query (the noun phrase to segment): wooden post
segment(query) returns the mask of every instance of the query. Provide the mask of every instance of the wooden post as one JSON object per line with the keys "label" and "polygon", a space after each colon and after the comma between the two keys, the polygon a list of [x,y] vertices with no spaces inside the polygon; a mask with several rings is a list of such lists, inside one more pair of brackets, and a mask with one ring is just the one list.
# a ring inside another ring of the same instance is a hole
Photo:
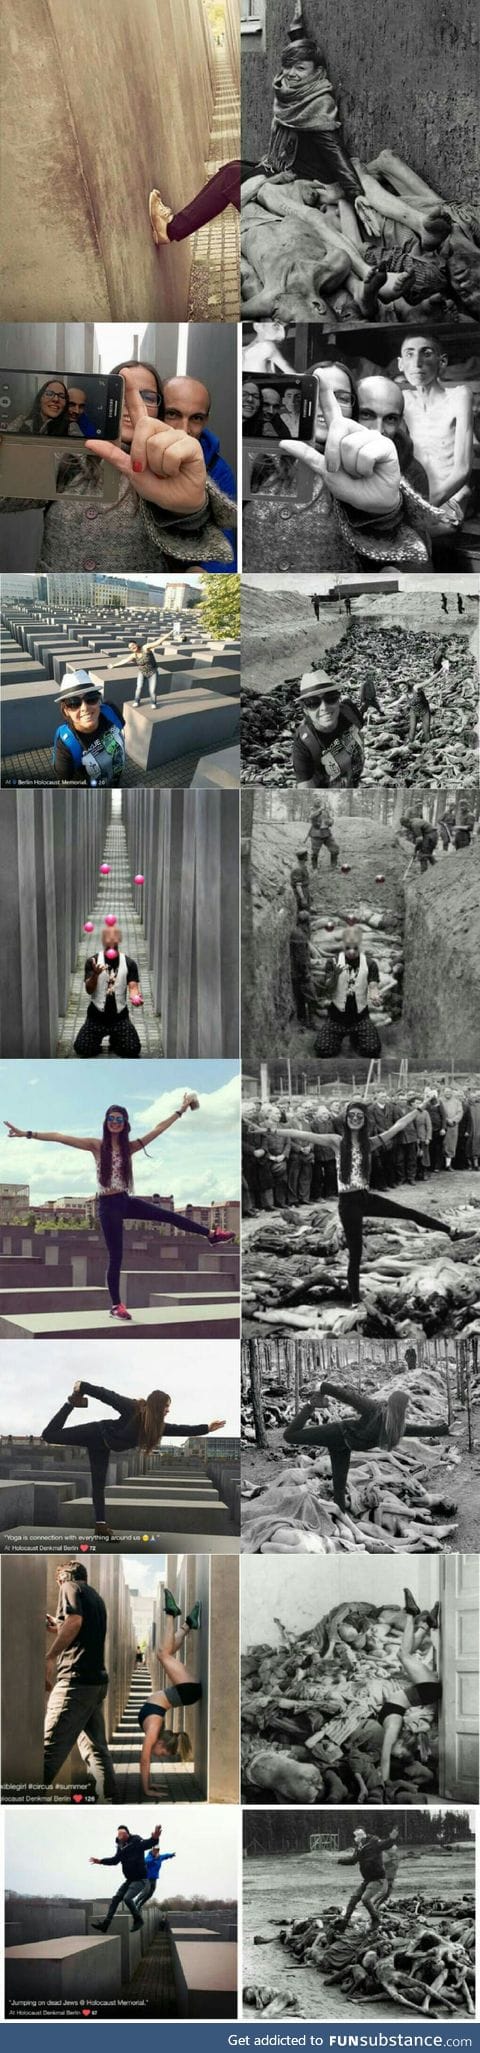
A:
{"label": "wooden post", "polygon": [[257,1445],[263,1448],[268,1448],[268,1438],[265,1425],[263,1411],[261,1365],[260,1348],[258,1340],[250,1340],[250,1381],[256,1440]]}

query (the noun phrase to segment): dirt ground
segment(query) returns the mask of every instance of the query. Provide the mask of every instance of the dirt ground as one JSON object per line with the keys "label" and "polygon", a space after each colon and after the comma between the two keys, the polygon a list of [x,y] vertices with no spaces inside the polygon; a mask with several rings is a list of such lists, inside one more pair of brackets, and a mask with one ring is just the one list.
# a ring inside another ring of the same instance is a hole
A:
{"label": "dirt ground", "polygon": [[[357,2020],[360,2011],[370,2018],[387,2019],[395,2015],[407,2016],[404,2009],[394,2007],[391,1998],[373,2005],[371,1998],[363,2005],[357,1997],[347,1997],[337,1983],[329,1986],[318,1969],[300,1964],[278,1943],[276,1919],[314,1915],[333,1903],[343,1907],[354,1883],[354,1869],[341,1870],[335,1854],[325,1851],[313,1855],[273,1857],[256,1856],[243,1861],[243,1983],[267,1983],[296,1994],[301,2018]],[[392,1905],[394,1909],[395,1897],[420,1896],[428,1912],[428,1903],[441,1894],[446,1905],[453,1904],[463,1891],[474,1887],[474,1848],[461,1845],[448,1855],[434,1849],[409,1848],[405,1858],[401,1858]],[[252,1941],[257,1934],[271,1935],[272,1944],[258,1949]],[[253,2010],[245,2008],[244,2016],[253,2017]],[[315,1822],[315,1810],[312,1806],[312,1830]]]}

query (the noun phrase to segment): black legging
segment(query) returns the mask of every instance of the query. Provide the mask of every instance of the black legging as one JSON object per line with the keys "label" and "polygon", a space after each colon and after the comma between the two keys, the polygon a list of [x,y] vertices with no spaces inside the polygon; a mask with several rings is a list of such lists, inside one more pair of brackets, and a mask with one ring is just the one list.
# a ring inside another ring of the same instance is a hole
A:
{"label": "black legging", "polygon": [[359,1301],[361,1263],[363,1247],[363,1220],[364,1216],[403,1218],[410,1219],[416,1224],[428,1230],[437,1232],[446,1230],[444,1223],[436,1217],[406,1204],[395,1201],[381,1193],[366,1188],[339,1194],[338,1203],[339,1213],[349,1251],[348,1272],[348,1285],[350,1296],[353,1302]]}
{"label": "black legging", "polygon": [[51,1444],[67,1444],[79,1446],[87,1451],[90,1464],[92,1495],[95,1523],[106,1523],[105,1488],[111,1451],[106,1443],[101,1422],[92,1422],[67,1429],[65,1423],[72,1409],[68,1400],[43,1430],[42,1439]]}
{"label": "black legging", "polygon": [[100,1196],[98,1210],[100,1223],[109,1254],[106,1282],[114,1307],[120,1302],[120,1277],[123,1249],[123,1223],[125,1218],[152,1220],[159,1224],[163,1222],[180,1230],[209,1239],[209,1228],[184,1215],[178,1214],[152,1202],[123,1193],[113,1193],[108,1196]]}

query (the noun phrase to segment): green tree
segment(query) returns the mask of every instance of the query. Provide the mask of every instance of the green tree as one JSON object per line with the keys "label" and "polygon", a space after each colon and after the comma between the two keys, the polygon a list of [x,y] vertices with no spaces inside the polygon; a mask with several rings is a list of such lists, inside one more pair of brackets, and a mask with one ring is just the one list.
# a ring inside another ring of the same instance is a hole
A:
{"label": "green tree", "polygon": [[200,613],[202,625],[214,639],[237,638],[240,634],[240,577],[234,574],[202,576],[202,595]]}

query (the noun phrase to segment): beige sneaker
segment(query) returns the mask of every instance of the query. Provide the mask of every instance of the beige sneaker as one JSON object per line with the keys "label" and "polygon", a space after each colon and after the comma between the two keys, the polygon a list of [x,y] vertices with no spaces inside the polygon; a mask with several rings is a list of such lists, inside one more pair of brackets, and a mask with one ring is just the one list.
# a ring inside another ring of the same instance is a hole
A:
{"label": "beige sneaker", "polygon": [[167,227],[173,216],[173,210],[167,207],[163,202],[159,190],[154,188],[149,195],[149,217],[154,241],[157,246],[168,241]]}

